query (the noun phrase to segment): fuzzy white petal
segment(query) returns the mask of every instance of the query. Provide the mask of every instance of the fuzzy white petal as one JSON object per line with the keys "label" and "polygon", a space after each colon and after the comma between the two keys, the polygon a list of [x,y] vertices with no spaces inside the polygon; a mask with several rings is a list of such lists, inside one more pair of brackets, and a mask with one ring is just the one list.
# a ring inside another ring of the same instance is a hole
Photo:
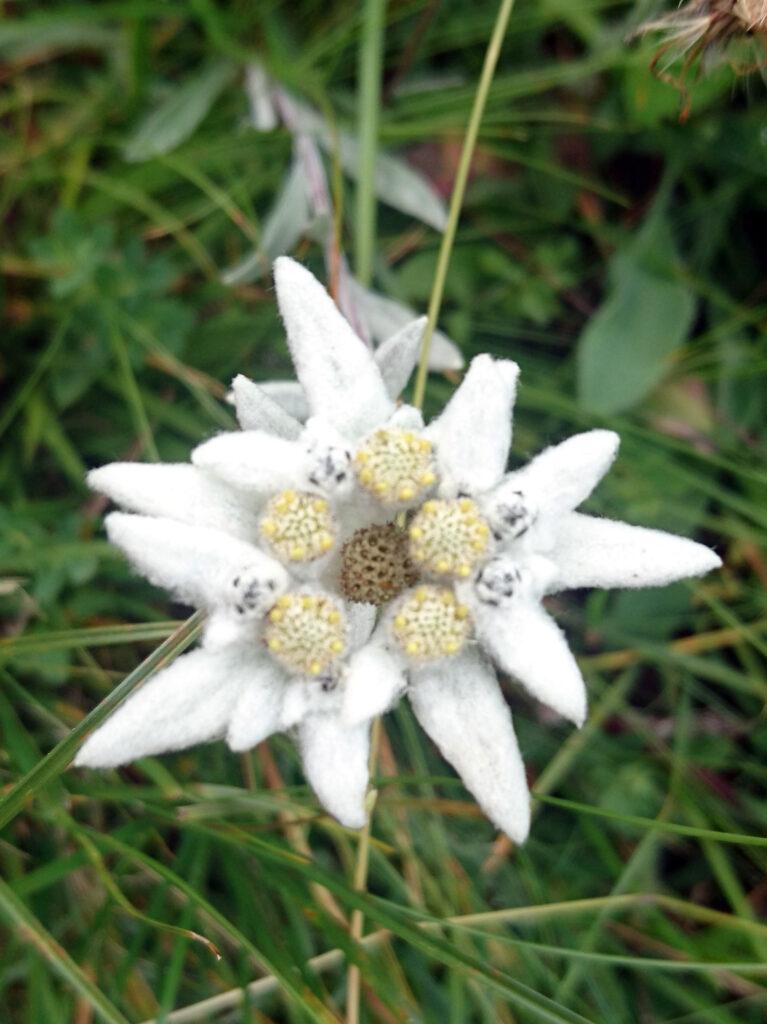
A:
{"label": "fuzzy white petal", "polygon": [[288,257],[280,257],[275,263],[275,279],[278,301],[286,329],[288,342],[298,378],[307,396],[312,413],[329,421],[345,436],[352,438],[360,437],[388,418],[394,408],[371,353],[354,332],[323,287],[307,269]]}
{"label": "fuzzy white petal", "polygon": [[264,431],[289,440],[294,440],[301,434],[301,423],[291,415],[260,386],[240,373],[233,379],[232,386],[238,422],[243,430],[255,430]]}
{"label": "fuzzy white petal", "polygon": [[222,433],[203,443],[192,452],[192,460],[195,465],[213,474],[231,486],[255,495],[264,497],[286,488],[296,485],[301,478],[305,457],[304,448],[298,443],[257,430]]}
{"label": "fuzzy white petal", "polygon": [[606,430],[593,430],[572,436],[559,444],[547,448],[521,469],[509,474],[492,497],[500,500],[508,492],[519,491],[533,502],[540,512],[558,514],[571,511],[585,500],[609,469],[616,456],[620,441],[616,433]]}
{"label": "fuzzy white petal", "polygon": [[704,545],[663,531],[630,525],[626,523],[571,512],[559,520],[554,548],[546,554],[557,567],[556,577],[548,588],[549,593],[581,587],[628,588],[664,586],[681,579],[700,576],[721,566],[722,562],[716,553]]}
{"label": "fuzzy white petal", "polygon": [[502,670],[512,676],[533,696],[578,726],[582,726],[587,710],[587,695],[583,678],[562,631],[539,603],[526,596],[495,607],[479,602],[473,603],[472,612],[478,639],[484,648]]}
{"label": "fuzzy white petal", "polygon": [[530,802],[524,768],[513,727],[511,715],[494,675],[475,653],[467,651],[434,667],[418,669],[412,673],[411,703],[418,720],[444,756],[454,767],[489,818],[515,842],[522,843],[527,837],[530,821]]}
{"label": "fuzzy white petal", "polygon": [[[383,345],[390,336],[415,320],[416,312],[408,306],[366,288],[355,278],[350,278],[350,290],[375,341]],[[459,348],[446,334],[435,329],[430,343],[428,367],[437,372],[461,370],[465,364]]]}
{"label": "fuzzy white petal", "polygon": [[296,381],[277,380],[261,382],[260,386],[263,391],[290,415],[301,422],[305,421],[309,415],[309,406],[302,386]]}
{"label": "fuzzy white petal", "polygon": [[226,736],[230,749],[236,752],[247,750],[255,746],[280,728],[280,711],[286,683],[286,677],[272,661],[264,659],[260,667],[260,672],[243,687],[232,712]]}
{"label": "fuzzy white petal", "polygon": [[192,745],[221,738],[225,735],[232,711],[243,689],[257,680],[261,659],[253,656],[252,648],[238,647],[216,652],[197,650],[181,656],[168,667],[152,677],[107,719],[86,741],[77,754],[74,765],[104,768],[119,766],[139,758],[183,749]]}
{"label": "fuzzy white petal", "polygon": [[197,467],[187,464],[112,463],[93,470],[86,476],[89,486],[130,511],[156,516],[168,517],[188,524],[220,529],[236,537],[244,538],[256,536],[257,518],[253,510],[232,491]]}
{"label": "fuzzy white petal", "polygon": [[299,742],[305,775],[323,806],[344,825],[350,828],[361,828],[365,822],[365,797],[368,778],[369,732],[368,724],[348,728],[336,714],[312,714],[299,724]]}
{"label": "fuzzy white petal", "polygon": [[242,609],[240,614],[244,617],[260,615],[287,586],[287,574],[281,565],[248,543],[212,529],[181,524],[173,520],[121,513],[112,513],[104,520],[109,539],[125,553],[136,570],[156,585],[168,589],[181,600],[194,606],[207,608],[224,605]]}
{"label": "fuzzy white petal", "polygon": [[514,362],[494,359],[487,355],[474,357],[463,380],[438,419],[427,428],[426,435],[435,442],[441,477],[440,493],[447,498],[461,492],[473,493],[490,489],[500,480],[505,468],[511,441],[512,412],[519,369]]}
{"label": "fuzzy white petal", "polygon": [[371,644],[358,651],[349,661],[343,699],[342,718],[347,725],[357,725],[370,720],[388,710],[405,687],[405,681],[400,663],[381,645]]}
{"label": "fuzzy white petal", "polygon": [[390,397],[396,400],[408,382],[417,361],[424,329],[428,319],[424,316],[407,323],[382,343],[375,352],[375,358]]}

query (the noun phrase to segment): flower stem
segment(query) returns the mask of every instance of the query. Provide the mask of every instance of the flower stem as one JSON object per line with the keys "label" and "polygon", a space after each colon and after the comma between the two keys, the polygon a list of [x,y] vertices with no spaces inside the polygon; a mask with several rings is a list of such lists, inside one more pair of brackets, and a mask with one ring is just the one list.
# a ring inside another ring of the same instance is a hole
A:
{"label": "flower stem", "polygon": [[506,29],[515,0],[502,0],[488,45],[464,140],[451,198],[447,223],[442,237],[428,311],[427,322],[422,339],[420,356],[413,397],[413,405],[420,409],[423,405],[430,345],[441,307],[446,276],[477,138],[486,103]]}
{"label": "flower stem", "polygon": [[[354,871],[353,885],[354,891],[365,892],[367,883],[371,832],[373,813],[378,793],[372,781],[366,794],[366,821],[360,834]],[[358,1024],[359,1018],[361,975],[359,966],[351,964],[347,972],[346,1024]],[[369,762],[369,772],[371,779],[376,771],[382,726],[381,717],[374,719],[371,731]],[[358,942],[362,939],[364,921],[362,911],[356,909],[351,913],[350,934],[353,941]]]}
{"label": "flower stem", "polygon": [[[413,404],[420,409],[423,403],[430,345],[441,305],[446,275],[480,125],[514,0],[502,0],[487,50],[464,141],[451,199],[447,224],[442,239],[429,306],[427,323],[422,340],[420,357],[414,392]],[[366,821],[360,836],[355,863],[353,886],[356,891],[364,892],[367,884],[372,818],[378,791],[370,784],[366,798]],[[359,1024],[361,976],[359,967],[350,964],[347,975],[346,1024]],[[358,276],[364,280],[371,267],[365,245],[373,240],[369,222],[362,218],[358,207]],[[372,725],[368,774],[373,778],[376,770],[382,725],[379,716]],[[371,46],[381,28],[376,22],[377,9],[382,10],[381,0],[368,0],[367,30],[372,34],[365,44]],[[358,942],[363,938],[363,912],[354,910],[350,926],[351,939]],[[373,154],[376,126],[367,125],[368,146],[362,148]],[[367,56],[367,68],[371,74],[375,69],[380,88],[380,70],[370,51]],[[357,193],[363,193],[361,178]]]}

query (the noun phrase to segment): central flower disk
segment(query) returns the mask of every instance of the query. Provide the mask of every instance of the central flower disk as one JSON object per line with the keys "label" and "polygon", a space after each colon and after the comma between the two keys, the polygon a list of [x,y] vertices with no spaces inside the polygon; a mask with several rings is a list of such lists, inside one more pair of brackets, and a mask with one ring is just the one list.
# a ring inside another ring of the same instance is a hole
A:
{"label": "central flower disk", "polygon": [[310,562],[320,557],[331,549],[335,541],[335,526],[326,500],[315,495],[287,490],[275,496],[268,504],[260,523],[260,531],[277,556],[284,560],[296,562]]}
{"label": "central flower disk", "polygon": [[345,618],[338,604],[326,595],[303,592],[290,592],[280,597],[267,615],[263,636],[265,644],[274,657],[290,672],[315,676],[331,674],[347,648],[346,635],[347,631]]}
{"label": "central flower disk", "polygon": [[469,577],[476,566],[487,552],[490,530],[474,501],[468,498],[446,500],[430,500],[426,501],[409,525],[410,555],[414,562],[425,571],[442,576],[461,579]]}
{"label": "central flower disk", "polygon": [[360,446],[354,457],[354,469],[360,485],[383,503],[393,505],[404,502],[410,502],[423,496],[435,483],[437,478],[431,442],[410,431],[396,429],[378,430]]}
{"label": "central flower disk", "polygon": [[395,609],[392,625],[392,633],[396,642],[410,659],[417,661],[430,661],[452,656],[459,652],[466,643],[471,627],[468,609],[457,602],[451,589],[434,586],[423,586],[403,596]]}
{"label": "central flower disk", "polygon": [[352,601],[382,606],[397,596],[417,581],[418,576],[409,558],[407,534],[394,523],[359,529],[342,548],[341,588],[345,597]]}

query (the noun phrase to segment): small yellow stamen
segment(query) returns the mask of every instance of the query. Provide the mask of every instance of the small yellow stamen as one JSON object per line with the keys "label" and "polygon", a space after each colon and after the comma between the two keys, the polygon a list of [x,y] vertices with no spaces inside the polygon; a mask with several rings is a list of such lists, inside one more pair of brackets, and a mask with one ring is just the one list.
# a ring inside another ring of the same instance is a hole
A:
{"label": "small yellow stamen", "polygon": [[284,561],[297,562],[308,562],[317,559],[328,552],[335,545],[335,526],[327,500],[315,495],[288,490],[276,495],[267,506],[264,516],[260,523],[260,530],[275,555]]}
{"label": "small yellow stamen", "polygon": [[440,576],[449,576],[455,579],[468,579],[488,549],[489,528],[483,518],[476,503],[470,498],[454,499],[430,499],[424,503],[410,524],[409,532],[411,560],[427,567],[430,573]]}
{"label": "small yellow stamen", "polygon": [[470,624],[465,606],[457,604],[451,588],[428,586],[404,593],[397,603],[391,623],[391,633],[394,641],[406,655],[416,662],[429,662],[452,656],[462,649],[469,636]]}
{"label": "small yellow stamen", "polygon": [[377,431],[363,442],[355,454],[353,463],[358,482],[384,504],[413,503],[437,480],[430,444],[423,448],[423,441],[414,431],[392,428]]}
{"label": "small yellow stamen", "polygon": [[267,614],[263,634],[263,640],[267,648],[290,673],[302,676],[315,676],[328,672],[332,675],[337,672],[338,659],[343,656],[347,646],[347,625],[341,609],[334,599],[322,592],[314,593],[295,591],[279,598]]}

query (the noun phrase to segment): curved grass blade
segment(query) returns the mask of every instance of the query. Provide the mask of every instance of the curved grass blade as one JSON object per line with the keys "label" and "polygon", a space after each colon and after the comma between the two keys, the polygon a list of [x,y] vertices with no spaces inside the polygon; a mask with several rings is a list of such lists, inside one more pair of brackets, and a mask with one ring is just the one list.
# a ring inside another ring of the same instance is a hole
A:
{"label": "curved grass blade", "polygon": [[20,939],[32,946],[60,977],[86,1000],[100,1019],[108,1024],[131,1024],[128,1020],[104,995],[17,896],[4,880],[0,879],[0,916],[13,928]]}

